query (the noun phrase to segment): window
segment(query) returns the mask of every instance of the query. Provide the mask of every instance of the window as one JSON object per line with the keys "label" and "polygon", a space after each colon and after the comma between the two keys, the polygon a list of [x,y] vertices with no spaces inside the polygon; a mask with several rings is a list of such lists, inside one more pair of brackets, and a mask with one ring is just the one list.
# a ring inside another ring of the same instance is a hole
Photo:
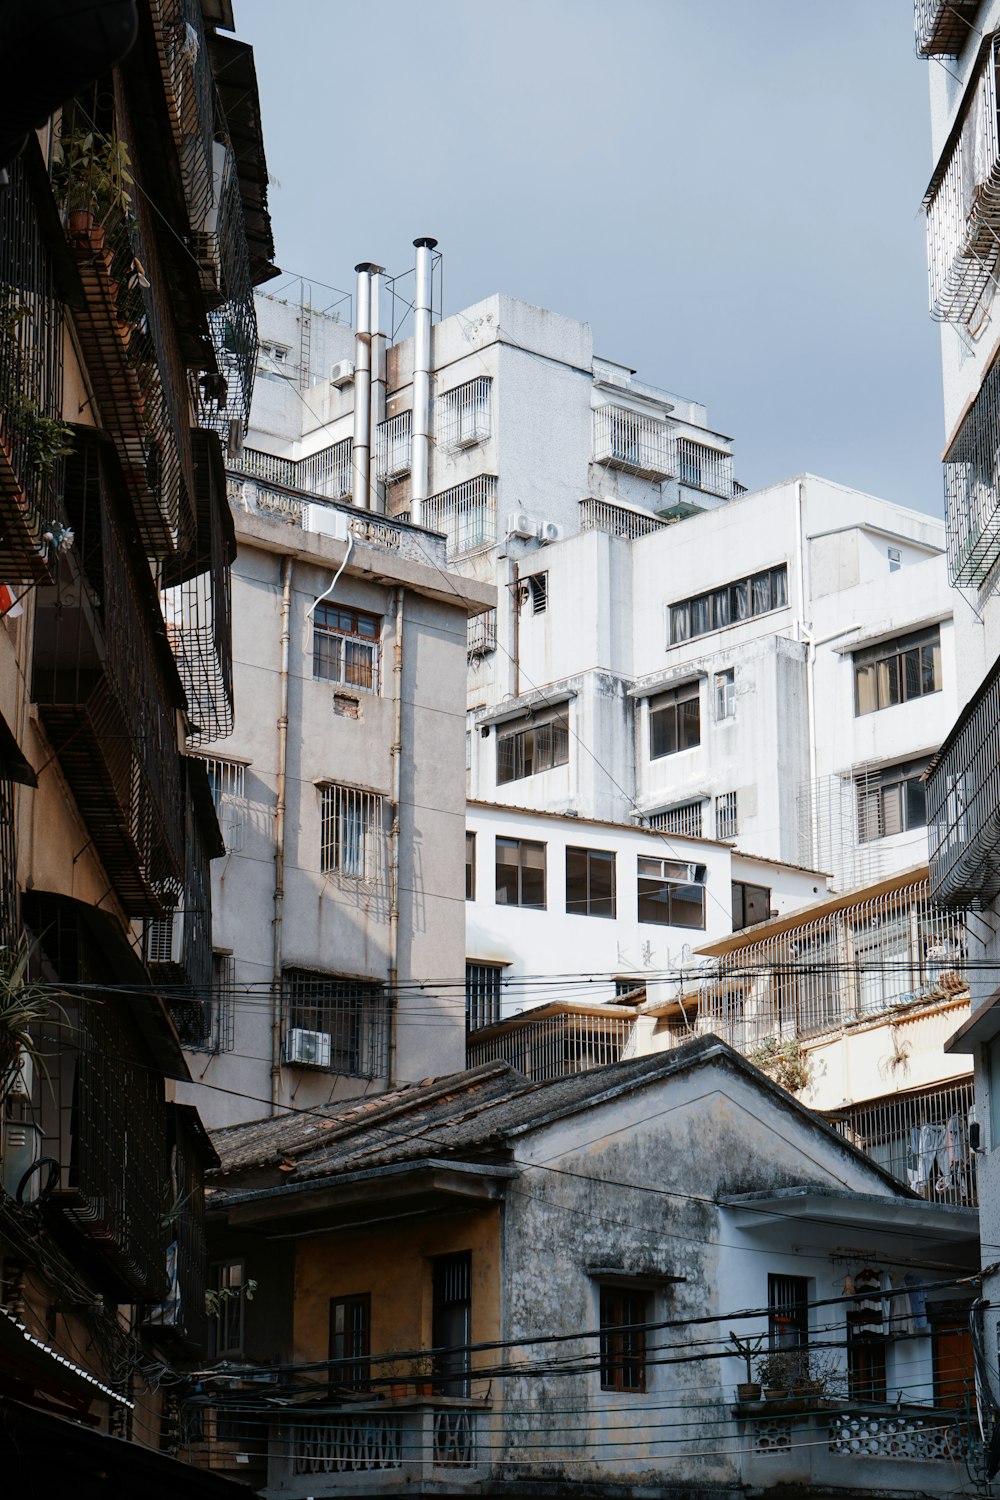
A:
{"label": "window", "polygon": [[322,787],[320,869],[325,874],[335,874],[360,881],[377,882],[382,872],[383,799],[380,794],[335,784]]}
{"label": "window", "polygon": [[699,800],[647,816],[646,823],[649,828],[677,835],[696,837],[702,837],[703,821],[703,803]]}
{"label": "window", "polygon": [[289,1065],[314,1068],[353,1077],[382,1078],[388,1073],[390,1010],[382,985],[301,969],[287,969],[282,975],[285,1062]]}
{"label": "window", "polygon": [[467,659],[471,661],[488,654],[497,648],[497,608],[491,608],[483,613],[469,617],[467,624]]}
{"label": "window", "polygon": [[927,822],[925,784],[922,776],[927,763],[911,764],[886,768],[857,777],[855,781],[857,795],[858,835],[859,842],[869,842],[913,829],[925,827]]}
{"label": "window", "polygon": [[466,960],[466,1026],[468,1031],[495,1024],[501,1019],[503,965]]}
{"label": "window", "polygon": [[568,710],[561,709],[532,716],[526,727],[509,724],[501,725],[497,733],[497,781],[501,784],[517,779],[521,779],[569,762]]}
{"label": "window", "polygon": [[773,1350],[803,1349],[808,1343],[809,1319],[809,1280],[803,1277],[768,1274],[768,1336],[769,1348]]}
{"label": "window", "polygon": [[439,398],[438,413],[438,441],[443,448],[462,448],[469,447],[489,437],[491,430],[491,392],[492,382],[489,377],[479,377],[445,393]]}
{"label": "window", "polygon": [[548,576],[547,571],[529,576],[526,580],[532,607],[532,614],[536,615],[546,612],[547,606],[547,586]]}
{"label": "window", "polygon": [[733,930],[737,931],[768,919],[770,913],[771,889],[735,880],[732,884],[732,920]]}
{"label": "window", "polygon": [[313,613],[313,677],[370,692],[378,692],[378,662],[381,621],[379,617],[351,608],[320,602]]}
{"label": "window", "polygon": [[204,757],[214,804],[227,852],[238,852],[242,849],[247,812],[245,788],[245,764],[217,757]]}
{"label": "window", "polygon": [[370,1294],[365,1293],[339,1298],[331,1298],[329,1305],[329,1338],[330,1382],[332,1387],[360,1392],[370,1389],[370,1339],[371,1317]]}
{"label": "window", "polygon": [[730,840],[736,838],[739,830],[738,805],[737,793],[734,791],[716,796],[715,803],[716,840]]}
{"label": "window", "polygon": [[902,565],[901,560],[901,552],[899,548],[891,546],[887,548],[888,566],[890,573],[900,570]]}
{"label": "window", "polygon": [[727,669],[715,674],[714,680],[715,702],[715,715],[718,722],[735,716],[735,669]]}
{"label": "window", "polygon": [[674,604],[670,608],[670,643],[675,644],[783,607],[787,606],[787,564],[783,564],[735,581],[719,588]]}
{"label": "window", "polygon": [[214,1359],[242,1357],[244,1350],[244,1320],[245,1286],[244,1263],[241,1259],[214,1264],[210,1269],[209,1284],[214,1296],[215,1313],[210,1320],[209,1337],[210,1357]]}
{"label": "window", "polygon": [[467,1251],[445,1256],[434,1257],[432,1263],[432,1343],[439,1352],[435,1357],[436,1390],[438,1395],[465,1398],[469,1397],[469,1352],[467,1347],[471,1341],[471,1252]]}
{"label": "window", "polygon": [[700,745],[700,689],[696,682],[649,699],[649,759],[656,759]]}
{"label": "window", "polygon": [[466,901],[475,901],[476,885],[476,833],[467,831],[465,836],[466,850],[465,872],[466,876]]}
{"label": "window", "polygon": [[643,1291],[604,1285],[600,1289],[600,1382],[602,1391],[641,1392],[646,1390],[646,1325],[649,1321],[649,1296]]}
{"label": "window", "polygon": [[854,653],[855,687],[855,715],[859,716],[905,702],[941,690],[940,628],[936,626],[931,629],[889,641]]}
{"label": "window", "polygon": [[545,909],[546,903],[545,878],[546,874],[546,847],[542,842],[496,837],[496,903],[539,909]]}
{"label": "window", "polygon": [[615,918],[616,913],[616,858],[614,853],[573,847],[568,847],[566,851],[566,913]]}
{"label": "window", "polygon": [[640,922],[695,928],[705,928],[705,892],[706,866],[672,860],[638,856],[638,918]]}

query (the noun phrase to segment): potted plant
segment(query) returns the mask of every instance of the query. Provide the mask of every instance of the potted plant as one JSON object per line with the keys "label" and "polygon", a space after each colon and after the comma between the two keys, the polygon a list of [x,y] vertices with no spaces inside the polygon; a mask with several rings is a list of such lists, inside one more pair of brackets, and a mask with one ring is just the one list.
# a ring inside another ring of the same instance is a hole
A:
{"label": "potted plant", "polygon": [[415,1393],[419,1396],[428,1397],[434,1395],[434,1362],[431,1356],[420,1356],[412,1362],[411,1371],[413,1377]]}
{"label": "potted plant", "polygon": [[729,1336],[738,1354],[745,1362],[746,1380],[737,1384],[736,1388],[737,1400],[741,1402],[760,1401],[762,1389],[759,1380],[754,1380],[753,1369],[753,1361],[760,1351],[765,1335],[761,1334],[754,1337],[741,1338],[731,1330]]}
{"label": "potted plant", "polygon": [[103,242],[105,224],[114,211],[124,216],[132,209],[130,189],[134,184],[128,147],[114,135],[104,136],[92,131],[78,130],[69,133],[58,141],[54,151],[53,184],[66,212],[71,237],[88,239],[93,248],[98,249]]}
{"label": "potted plant", "polygon": [[771,1400],[787,1398],[791,1388],[799,1377],[802,1367],[802,1358],[798,1351],[773,1349],[758,1357],[756,1366],[758,1379],[763,1388],[765,1398]]}
{"label": "potted plant", "polygon": [[46,986],[34,982],[28,977],[35,946],[22,937],[15,947],[0,949],[0,1101],[10,1088],[19,1074],[24,1071],[26,1057],[47,1076],[44,1059],[35,1036],[39,1024],[56,1016],[56,1024],[64,1024],[67,1019],[64,1011]]}

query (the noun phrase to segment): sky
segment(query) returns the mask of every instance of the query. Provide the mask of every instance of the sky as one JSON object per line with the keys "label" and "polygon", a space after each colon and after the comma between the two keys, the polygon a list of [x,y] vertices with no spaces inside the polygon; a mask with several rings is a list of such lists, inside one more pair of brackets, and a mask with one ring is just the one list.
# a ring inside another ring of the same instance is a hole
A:
{"label": "sky", "polygon": [[639,378],[707,405],[710,426],[735,438],[736,477],[755,489],[806,470],[940,516],[943,427],[937,329],[928,314],[922,202],[931,171],[927,68],[914,52],[912,0],[613,0],[382,0],[377,8],[331,0],[235,0],[237,34],[255,46],[278,265],[311,283],[316,306],[353,287],[353,265],[371,259],[397,274],[413,265],[412,239],[432,234],[443,254],[445,315],[499,291],[591,323],[596,353],[636,368]]}

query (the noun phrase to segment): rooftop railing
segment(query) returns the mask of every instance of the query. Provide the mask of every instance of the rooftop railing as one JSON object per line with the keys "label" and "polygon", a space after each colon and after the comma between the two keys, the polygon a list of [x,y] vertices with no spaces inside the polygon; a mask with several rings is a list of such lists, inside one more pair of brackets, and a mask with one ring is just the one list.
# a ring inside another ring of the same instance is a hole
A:
{"label": "rooftop railing", "polygon": [[1000,232],[1000,134],[998,130],[997,70],[998,40],[993,40],[976,81],[971,85],[962,115],[925,198],[931,316],[940,321],[968,323],[976,313],[992,283],[996,282]]}
{"label": "rooftop railing", "polygon": [[467,1038],[467,1067],[474,1067],[487,1062],[502,1061],[524,1073],[536,1082],[567,1076],[618,1061],[629,1053],[634,1043],[636,1024],[632,1016],[564,1013],[532,1019],[530,1012],[486,1032],[471,1032]]}
{"label": "rooftop railing", "polygon": [[957,55],[974,32],[974,21],[980,0],[915,0],[914,9],[915,42],[918,55],[927,58],[940,55]]}
{"label": "rooftop railing", "polygon": [[677,456],[673,426],[666,421],[639,413],[618,405],[606,404],[594,409],[594,461],[651,478],[668,478],[676,472]]}
{"label": "rooftop railing", "polygon": [[664,529],[673,523],[643,511],[602,499],[588,497],[580,501],[580,531],[601,531],[607,534],[633,540]]}
{"label": "rooftop railing", "polygon": [[236,464],[240,471],[250,476],[334,500],[349,498],[353,490],[352,438],[348,437],[306,458],[295,461],[244,446]]}
{"label": "rooftop railing", "polygon": [[1000,892],[1000,661],[991,670],[953,728],[927,774],[926,792],[930,859],[930,881],[934,899],[947,908],[987,908]]}

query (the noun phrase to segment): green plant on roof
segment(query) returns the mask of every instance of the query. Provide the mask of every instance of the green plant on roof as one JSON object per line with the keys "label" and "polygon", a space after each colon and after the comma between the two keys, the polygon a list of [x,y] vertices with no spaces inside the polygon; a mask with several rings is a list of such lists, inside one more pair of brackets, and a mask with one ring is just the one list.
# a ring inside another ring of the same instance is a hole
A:
{"label": "green plant on roof", "polygon": [[797,1041],[793,1039],[780,1040],[770,1037],[747,1053],[747,1059],[790,1093],[799,1093],[809,1083],[809,1065],[807,1056]]}

